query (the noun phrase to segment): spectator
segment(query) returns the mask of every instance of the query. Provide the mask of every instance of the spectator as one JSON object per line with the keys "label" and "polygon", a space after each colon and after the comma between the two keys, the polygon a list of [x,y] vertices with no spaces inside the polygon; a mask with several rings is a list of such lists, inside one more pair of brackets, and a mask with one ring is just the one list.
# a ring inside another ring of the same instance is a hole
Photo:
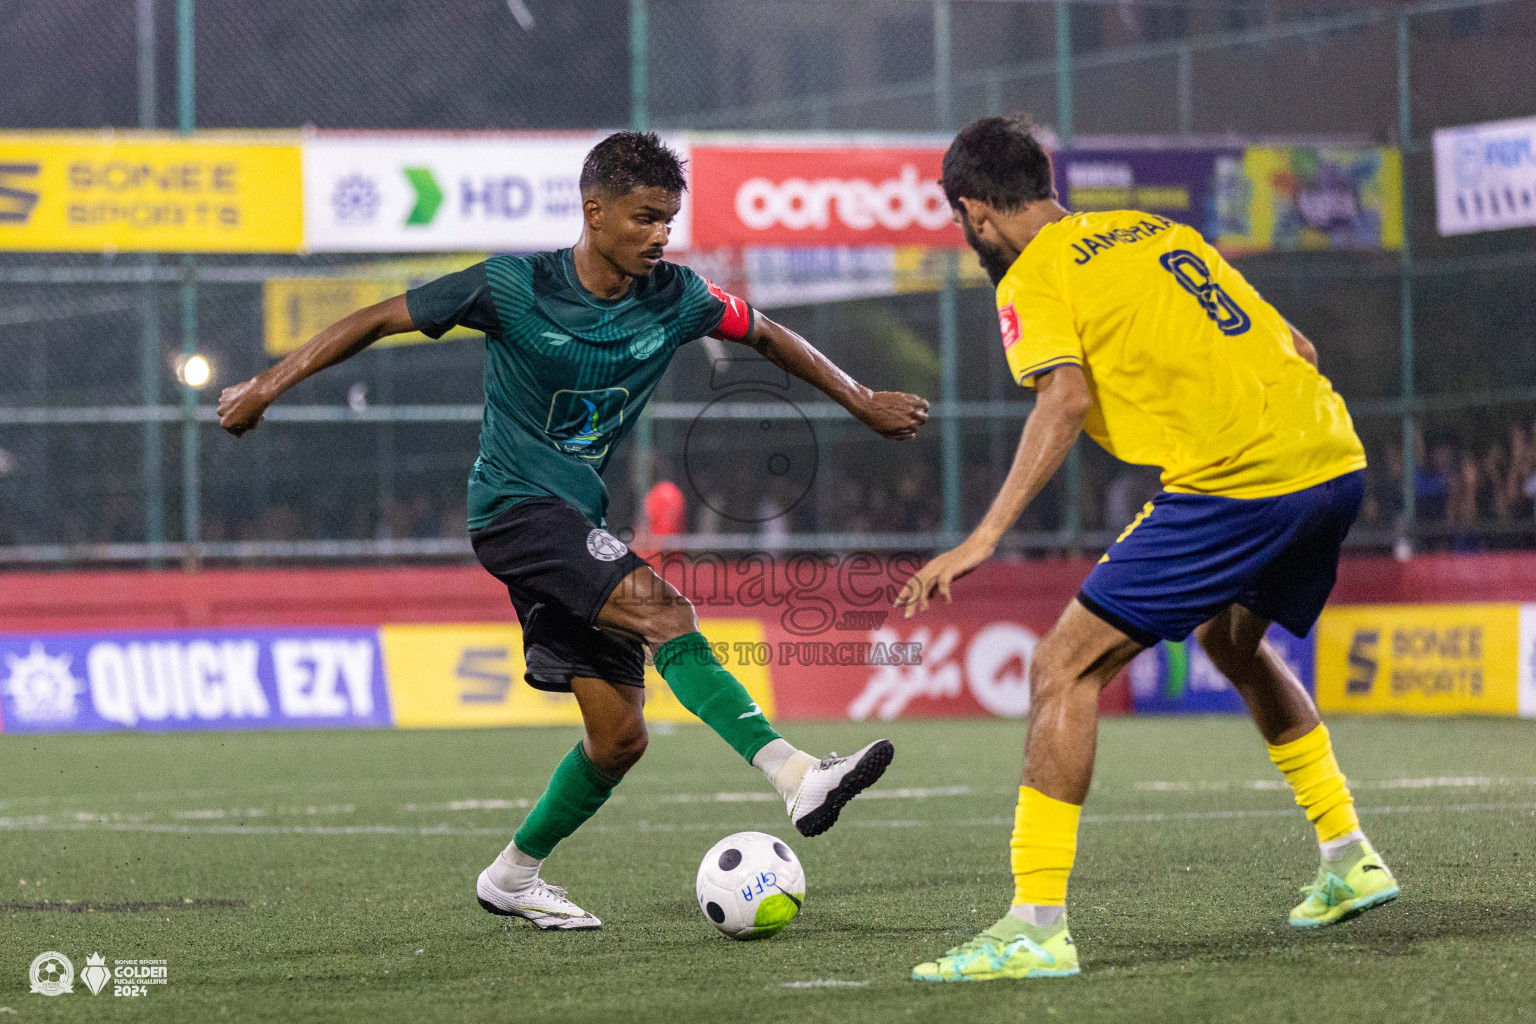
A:
{"label": "spectator", "polygon": [[[1450,476],[1446,520],[1451,529],[1451,549],[1455,551],[1472,551],[1482,549],[1483,544],[1475,532],[1479,520],[1478,511],[1479,469],[1477,459],[1469,452],[1462,452],[1458,458],[1452,453],[1449,458],[1454,462],[1454,474]],[[1448,453],[1450,446],[1443,446]]]}
{"label": "spectator", "polygon": [[[1432,457],[1426,466],[1421,459],[1417,460],[1414,477],[1415,510],[1418,517],[1426,521],[1441,521],[1445,519],[1449,505],[1451,482],[1456,472],[1455,450],[1448,444],[1440,443],[1435,446]],[[1418,444],[1422,452],[1422,440]]]}

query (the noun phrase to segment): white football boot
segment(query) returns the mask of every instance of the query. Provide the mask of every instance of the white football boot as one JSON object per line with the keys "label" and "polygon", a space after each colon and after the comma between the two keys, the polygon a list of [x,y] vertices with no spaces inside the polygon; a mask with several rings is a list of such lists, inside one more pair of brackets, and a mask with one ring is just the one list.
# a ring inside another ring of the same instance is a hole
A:
{"label": "white football boot", "polygon": [[834,825],[843,806],[880,778],[892,760],[894,748],[890,740],[880,739],[869,744],[852,755],[840,757],[833,753],[808,769],[798,789],[786,802],[788,812],[797,830],[806,837],[819,835]]}
{"label": "white football boot", "polygon": [[479,875],[476,886],[476,896],[481,907],[492,914],[524,918],[542,930],[592,930],[601,928],[601,921],[569,900],[564,889],[549,884],[537,877],[527,889],[514,893],[503,891],[489,878],[488,869]]}

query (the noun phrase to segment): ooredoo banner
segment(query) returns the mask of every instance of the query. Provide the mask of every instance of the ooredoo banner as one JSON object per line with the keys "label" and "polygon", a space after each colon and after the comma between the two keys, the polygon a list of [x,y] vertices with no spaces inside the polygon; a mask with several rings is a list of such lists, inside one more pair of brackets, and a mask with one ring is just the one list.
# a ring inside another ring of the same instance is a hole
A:
{"label": "ooredoo banner", "polygon": [[691,187],[693,195],[693,244],[703,246],[849,246],[920,245],[956,248],[965,245],[938,182],[945,145],[888,145],[830,142],[820,145],[693,145],[691,156]]}

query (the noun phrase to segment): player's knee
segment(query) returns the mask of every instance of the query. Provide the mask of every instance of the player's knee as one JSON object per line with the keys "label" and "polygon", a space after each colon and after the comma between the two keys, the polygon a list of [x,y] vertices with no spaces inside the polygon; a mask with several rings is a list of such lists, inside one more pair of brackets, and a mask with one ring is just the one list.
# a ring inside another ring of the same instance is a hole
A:
{"label": "player's knee", "polygon": [[648,746],[648,735],[643,718],[637,718],[621,728],[599,737],[589,735],[588,740],[592,753],[593,764],[603,773],[613,777],[621,777],[640,760]]}
{"label": "player's knee", "polygon": [[1061,654],[1047,641],[1038,646],[1028,668],[1032,707],[1042,705],[1060,697],[1069,690],[1072,675]]}
{"label": "player's knee", "polygon": [[697,614],[690,600],[674,591],[668,598],[658,602],[646,617],[646,639],[655,646],[679,636],[698,631]]}

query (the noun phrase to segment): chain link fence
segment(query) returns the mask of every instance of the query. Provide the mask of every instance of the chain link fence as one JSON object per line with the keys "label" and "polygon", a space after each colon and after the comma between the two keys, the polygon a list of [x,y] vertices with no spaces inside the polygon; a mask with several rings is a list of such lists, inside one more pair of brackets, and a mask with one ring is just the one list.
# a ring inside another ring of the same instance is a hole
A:
{"label": "chain link fence", "polygon": [[[1438,127],[1533,113],[1536,10],[1520,2],[1338,3],[1323,15],[1286,0],[1054,2],[875,0],[484,0],[435,8],[413,4],[191,3],[172,0],[17,0],[8,8],[0,129],[104,129],[177,124],[179,18],[191,13],[197,127],[436,130],[618,128],[637,123],[668,130],[944,132],[986,113],[1026,112],[1065,141],[1151,133],[1184,141],[1304,137],[1404,145],[1410,254],[1260,254],[1238,265],[1321,348],[1325,370],[1349,401],[1372,458],[1370,493],[1355,543],[1467,548],[1536,545],[1536,231],[1518,230],[1450,238],[1436,235],[1428,135]],[[462,495],[478,432],[481,350],[475,341],[371,350],[294,390],[259,431],[238,442],[216,429],[210,404],[218,388],[262,370],[263,282],[275,277],[370,276],[378,260],[353,257],[212,257],[0,254],[0,564],[162,563],[191,555],[216,561],[468,556]],[[698,416],[718,395],[714,349],[685,348],[654,398],[651,474],[684,485],[691,547],[923,547],[946,543],[979,518],[1008,468],[1028,401],[1007,378],[989,291],[965,287],[953,299],[957,346],[945,366],[943,295],[917,294],[773,310],[863,381],[943,399],[947,371],[955,387],[924,436],[900,446],[874,437],[796,381],[787,395],[809,432],[815,472],[776,491],[742,475],[785,435]],[[1010,543],[1028,551],[1102,548],[1156,486],[1156,473],[1121,465],[1090,444],[1027,513]],[[188,325],[219,375],[190,416],[172,367]],[[634,440],[608,469],[615,528],[636,523]],[[957,465],[947,475],[940,422],[958,421]],[[1404,340],[1413,362],[1413,389],[1405,394]]]}

